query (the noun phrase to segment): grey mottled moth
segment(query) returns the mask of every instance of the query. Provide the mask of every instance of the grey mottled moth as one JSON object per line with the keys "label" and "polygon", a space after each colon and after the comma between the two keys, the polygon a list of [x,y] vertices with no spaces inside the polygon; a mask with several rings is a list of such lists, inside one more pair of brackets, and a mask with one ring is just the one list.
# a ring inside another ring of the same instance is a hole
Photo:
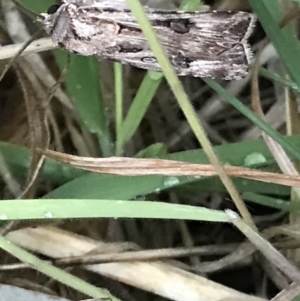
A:
{"label": "grey mottled moth", "polygon": [[[251,52],[247,41],[252,29],[255,19],[253,15],[245,12],[213,11],[185,12],[180,11],[158,10],[145,8],[147,15],[159,38],[161,43],[169,58],[177,74],[181,76],[206,77],[229,80],[242,78],[247,75],[251,56]],[[40,19],[45,29],[52,39],[54,44],[69,51],[87,56],[94,55],[99,59],[108,59],[140,68],[157,71],[161,70],[137,22],[122,0],[115,1],[105,0],[64,0],[64,4],[51,6],[46,13],[42,14]]]}

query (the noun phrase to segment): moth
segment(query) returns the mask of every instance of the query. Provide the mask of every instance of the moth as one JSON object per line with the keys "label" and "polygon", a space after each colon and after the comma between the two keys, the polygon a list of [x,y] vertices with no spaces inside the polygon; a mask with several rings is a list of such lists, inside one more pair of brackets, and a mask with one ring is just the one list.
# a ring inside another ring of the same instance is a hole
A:
{"label": "moth", "polygon": [[[174,69],[179,76],[205,77],[228,80],[239,79],[247,75],[251,56],[251,52],[248,41],[256,18],[252,14],[245,12],[215,11],[206,11],[186,12],[145,8],[146,13]],[[99,59],[107,59],[148,70],[161,71],[160,67],[133,15],[122,0],[113,1],[107,0],[64,0],[64,4],[51,6],[46,13],[40,15],[40,19],[46,31],[51,37],[55,45],[66,50],[86,56],[94,55]]]}

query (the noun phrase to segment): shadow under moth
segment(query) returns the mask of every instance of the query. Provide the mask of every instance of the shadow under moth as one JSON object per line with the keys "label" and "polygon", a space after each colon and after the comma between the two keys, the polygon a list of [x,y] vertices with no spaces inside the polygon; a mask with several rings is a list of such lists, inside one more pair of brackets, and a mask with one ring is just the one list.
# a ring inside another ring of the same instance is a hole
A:
{"label": "shadow under moth", "polygon": [[[251,56],[251,51],[247,41],[252,31],[255,18],[252,14],[245,12],[215,11],[203,11],[187,12],[167,10],[144,9],[174,69],[179,76],[205,77],[228,80],[239,79],[247,75]],[[48,11],[40,16],[40,20],[56,46],[81,55],[88,56],[93,55],[100,59],[107,59],[149,70],[162,71],[149,45],[130,10],[126,6],[125,0],[64,0],[64,4],[51,6]]]}

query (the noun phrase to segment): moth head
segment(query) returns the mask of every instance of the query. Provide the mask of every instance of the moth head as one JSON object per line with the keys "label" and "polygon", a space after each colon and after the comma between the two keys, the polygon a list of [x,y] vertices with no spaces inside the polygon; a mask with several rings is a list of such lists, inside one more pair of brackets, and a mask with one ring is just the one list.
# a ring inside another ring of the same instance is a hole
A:
{"label": "moth head", "polygon": [[57,17],[59,13],[60,7],[63,5],[53,5],[49,7],[46,13],[43,13],[39,15],[38,20],[39,22],[43,23],[43,25],[46,31],[49,33],[51,32],[54,22]]}

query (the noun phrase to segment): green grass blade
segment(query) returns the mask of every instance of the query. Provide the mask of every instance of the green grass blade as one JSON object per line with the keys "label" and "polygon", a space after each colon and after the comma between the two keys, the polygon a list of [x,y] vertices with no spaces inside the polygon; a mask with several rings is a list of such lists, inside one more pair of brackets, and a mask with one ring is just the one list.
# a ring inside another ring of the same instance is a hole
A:
{"label": "green grass blade", "polygon": [[[141,122],[155,94],[163,79],[163,75],[160,73],[149,71],[145,76],[141,84],[133,101],[129,111],[124,121],[122,128],[121,134],[118,138],[117,142],[117,153],[121,153],[123,145],[133,136]],[[181,10],[192,11],[196,10],[203,1],[197,0],[184,0],[180,7]]]}
{"label": "green grass blade", "polygon": [[201,0],[182,0],[181,2],[180,9],[184,11],[193,11],[197,9],[202,5],[203,1]]}
{"label": "green grass blade", "polygon": [[[99,63],[96,58],[71,55],[71,64],[67,71],[66,82],[68,92],[74,103],[79,116],[82,122],[88,130],[98,136],[100,145],[104,156],[109,156],[113,154],[112,146],[108,124],[108,120],[106,115],[100,87],[99,76]],[[67,66],[67,52],[59,50],[55,50],[54,53],[61,70],[64,70]]]}
{"label": "green grass blade", "polygon": [[300,74],[298,65],[294,62],[299,62],[300,56],[300,44],[294,31],[291,26],[287,25],[281,30],[278,24],[279,24],[283,15],[283,9],[279,1],[271,0],[249,0],[249,2],[257,16],[268,36],[271,40],[287,71],[291,78],[300,90]]}
{"label": "green grass blade", "polygon": [[[123,121],[123,84],[122,69],[122,65],[119,63],[114,63],[114,67],[115,85],[115,101],[116,105],[115,106],[116,110],[115,115],[116,115],[115,119],[116,129],[116,141],[119,141],[122,133]],[[121,149],[116,149],[115,154],[118,156],[122,155],[122,149],[120,148]]]}
{"label": "green grass blade", "polygon": [[275,73],[271,72],[266,69],[261,67],[259,70],[259,74],[264,77],[272,81],[282,85],[282,86],[293,90],[298,93],[300,93],[300,87],[299,87],[293,82]]}
{"label": "green grass blade", "polygon": [[217,222],[227,222],[227,215],[222,211],[214,210],[201,207],[192,206],[149,201],[137,201],[82,199],[28,199],[26,200],[5,200],[0,202],[0,220],[17,220],[40,219],[58,219],[81,218],[133,218],[170,219],[191,220]]}
{"label": "green grass blade", "polygon": [[[49,182],[53,185],[62,185],[51,193],[53,198],[96,198],[105,199],[109,198],[116,199],[131,199],[138,195],[143,195],[160,191],[171,188],[179,187],[183,191],[187,191],[190,193],[202,193],[215,191],[224,192],[224,187],[216,177],[210,178],[178,177],[173,186],[168,185],[170,182],[168,177],[160,176],[123,177],[110,175],[92,174],[86,171],[79,170],[52,160],[47,159],[44,166],[42,176],[43,180]],[[236,166],[243,166],[252,168],[267,169],[278,171],[273,156],[262,141],[246,141],[228,144],[214,147],[220,159],[224,163]],[[2,142],[0,142],[0,151],[7,166],[11,171],[13,176],[19,179],[24,179],[29,165],[30,154],[28,149],[18,146]],[[263,183],[242,179],[233,179],[240,192],[251,191],[263,194],[268,194],[273,193],[282,196],[288,196],[291,190],[287,187],[268,183]],[[187,162],[205,164],[209,163],[206,155],[202,149],[190,150],[166,155],[162,148],[161,151],[156,152],[155,156],[162,158]],[[285,137],[291,143],[300,149],[300,141],[299,136]],[[252,160],[257,157],[260,160]],[[116,189],[116,187],[122,187],[122,189]],[[292,160],[296,159],[291,155]],[[249,165],[249,158],[251,158]]]}
{"label": "green grass blade", "polygon": [[215,90],[223,99],[227,101],[239,111],[267,134],[277,142],[286,150],[291,154],[298,160],[300,160],[300,153],[297,147],[292,144],[288,142],[288,140],[271,127],[265,122],[256,115],[256,114],[243,104],[235,97],[216,82],[210,79],[203,79],[205,83]]}
{"label": "green grass blade", "polygon": [[147,72],[132,103],[129,111],[124,121],[120,130],[120,134],[117,136],[118,140],[116,141],[117,149],[116,153],[118,154],[122,153],[122,148],[125,143],[130,140],[130,139],[136,131],[142,120],[149,106],[151,101],[155,94],[160,84],[162,79],[161,74],[156,79],[152,77],[150,72]]}
{"label": "green grass blade", "polygon": [[281,210],[286,212],[291,211],[295,211],[295,208],[292,208],[290,202],[280,199],[261,195],[256,193],[250,192],[246,192],[242,194],[243,198],[248,201],[265,206]]}

